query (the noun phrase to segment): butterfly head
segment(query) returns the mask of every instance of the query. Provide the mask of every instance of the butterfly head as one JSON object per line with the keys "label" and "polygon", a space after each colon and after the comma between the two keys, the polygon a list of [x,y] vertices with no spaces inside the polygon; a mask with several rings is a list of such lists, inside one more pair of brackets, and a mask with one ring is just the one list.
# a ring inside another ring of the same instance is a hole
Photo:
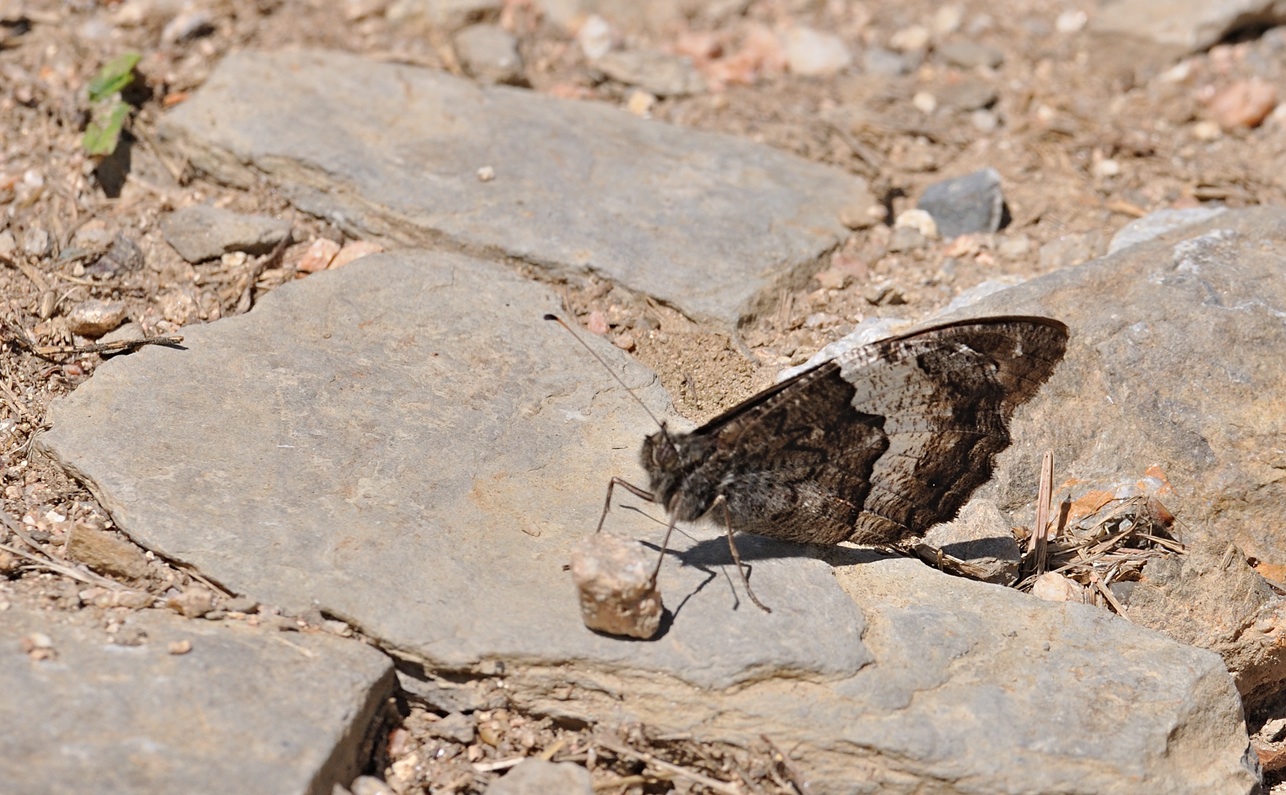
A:
{"label": "butterfly head", "polygon": [[650,488],[655,496],[657,503],[668,508],[673,494],[680,484],[682,478],[680,449],[673,435],[668,432],[665,423],[661,423],[661,429],[657,432],[649,435],[644,439],[640,453],[640,462],[648,475]]}

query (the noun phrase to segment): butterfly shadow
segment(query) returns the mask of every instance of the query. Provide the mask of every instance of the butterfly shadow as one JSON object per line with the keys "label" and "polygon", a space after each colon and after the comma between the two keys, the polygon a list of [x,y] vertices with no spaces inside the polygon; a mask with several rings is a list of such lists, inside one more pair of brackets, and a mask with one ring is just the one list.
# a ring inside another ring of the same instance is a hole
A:
{"label": "butterfly shadow", "polygon": [[[665,608],[659,632],[653,639],[663,636],[688,602],[708,587],[722,574],[726,585],[734,600],[733,610],[741,609],[744,598],[741,593],[743,586],[737,573],[737,564],[730,551],[726,534],[702,539],[683,549],[670,548],[665,551],[666,558],[678,563],[681,567],[695,569],[706,575],[700,582],[690,589],[673,609]],[[871,562],[894,557],[875,549],[786,542],[745,534],[736,534],[735,540],[741,561],[745,566],[747,578],[753,578],[754,561],[802,557],[817,559],[835,567]],[[660,544],[650,541],[641,541],[644,545],[659,553],[661,549]],[[675,530],[690,538],[694,538],[680,528]]]}

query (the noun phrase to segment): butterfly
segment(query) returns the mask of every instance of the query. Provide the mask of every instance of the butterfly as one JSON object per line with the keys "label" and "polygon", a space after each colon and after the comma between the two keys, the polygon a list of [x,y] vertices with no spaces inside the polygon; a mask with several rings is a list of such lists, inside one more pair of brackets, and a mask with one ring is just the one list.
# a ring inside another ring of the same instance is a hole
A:
{"label": "butterfly", "polygon": [[[664,425],[644,440],[639,458],[649,480],[646,489],[612,477],[602,517],[610,507],[613,488],[619,486],[662,508],[669,518],[663,551],[675,524],[713,517],[724,524],[734,559],[745,577],[733,537],[734,531],[805,544],[893,544],[953,518],[974,491],[991,477],[996,456],[1010,445],[1009,423],[1016,408],[1030,400],[1050,377],[1067,350],[1068,328],[1057,320],[1040,317],[1000,316],[947,323],[889,338],[847,352],[758,393],[690,432],[672,432]],[[751,600],[768,610],[754,595],[745,581]]]}

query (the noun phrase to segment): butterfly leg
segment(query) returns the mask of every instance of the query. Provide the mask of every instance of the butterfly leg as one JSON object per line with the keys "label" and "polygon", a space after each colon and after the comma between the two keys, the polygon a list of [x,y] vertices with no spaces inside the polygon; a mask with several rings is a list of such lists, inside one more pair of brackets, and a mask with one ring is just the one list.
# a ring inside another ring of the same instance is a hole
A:
{"label": "butterfly leg", "polygon": [[660,570],[663,563],[665,554],[668,549],[668,543],[672,533],[677,523],[677,518],[672,512],[667,523],[666,533],[663,538],[657,562],[651,578],[652,583],[655,584]]}
{"label": "butterfly leg", "polygon": [[605,500],[604,508],[594,533],[600,532],[610,508],[614,487],[618,485],[641,499],[650,502],[655,502],[655,495],[618,477],[613,476],[610,480]]}
{"label": "butterfly leg", "polygon": [[734,538],[734,531],[732,527],[725,497],[720,493],[710,508],[721,507],[723,512],[729,547],[731,555],[737,567],[749,598],[755,605],[770,614],[772,610],[762,603],[754,593],[749,582],[745,564],[741,560]]}

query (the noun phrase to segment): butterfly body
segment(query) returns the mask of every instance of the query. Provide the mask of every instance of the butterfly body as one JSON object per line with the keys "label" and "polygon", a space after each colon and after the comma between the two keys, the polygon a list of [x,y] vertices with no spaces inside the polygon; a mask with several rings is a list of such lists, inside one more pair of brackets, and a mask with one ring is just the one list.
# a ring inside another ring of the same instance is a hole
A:
{"label": "butterfly body", "polygon": [[718,502],[725,508],[714,519],[726,520],[729,530],[802,543],[891,543],[923,533],[932,525],[952,519],[975,489],[990,478],[996,455],[1010,445],[1009,422],[1015,409],[1032,398],[1064,355],[1068,331],[1060,321],[1035,317],[997,317],[951,323],[883,340],[844,354],[759,393],[689,433],[671,433],[665,428],[645,439],[640,458],[648,474],[651,499],[665,509],[672,521],[693,521],[709,515]]}

